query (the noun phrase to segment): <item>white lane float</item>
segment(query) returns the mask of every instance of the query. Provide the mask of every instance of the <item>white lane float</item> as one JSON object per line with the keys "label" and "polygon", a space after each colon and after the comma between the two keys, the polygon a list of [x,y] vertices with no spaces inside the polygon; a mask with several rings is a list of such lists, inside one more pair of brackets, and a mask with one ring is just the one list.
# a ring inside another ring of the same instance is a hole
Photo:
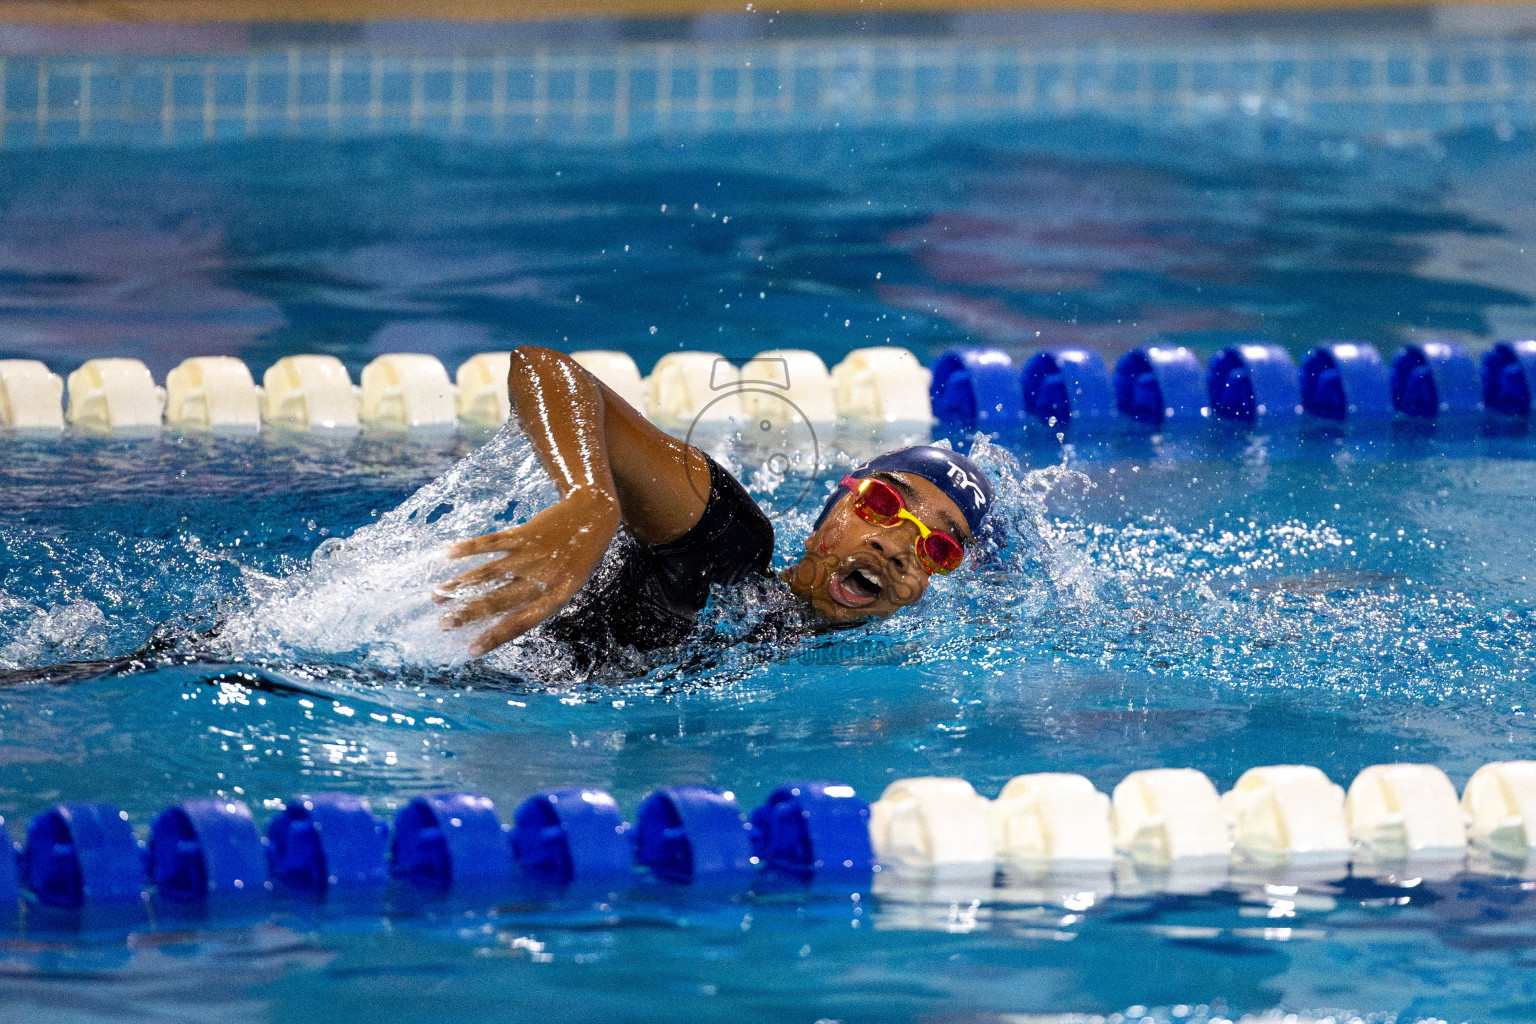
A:
{"label": "white lane float", "polygon": [[815,425],[832,425],[838,419],[832,380],[822,359],[808,350],[782,349],[758,353],[741,368],[740,389],[743,413],[749,420],[765,420],[775,425],[786,425],[802,420]]}
{"label": "white lane float", "polygon": [[1467,817],[1469,838],[1476,847],[1501,857],[1523,861],[1536,857],[1536,761],[1507,761],[1487,764],[1477,770],[1468,782],[1462,795],[1461,806]]}
{"label": "white lane float", "polygon": [[327,355],[296,355],[283,358],[267,370],[263,377],[263,418],[266,423],[298,429],[333,428],[356,428],[359,424],[359,393],[345,367],[336,357]]}
{"label": "white lane float", "polygon": [[1221,802],[1230,830],[1235,852],[1247,858],[1272,863],[1303,864],[1344,864],[1353,850],[1344,809],[1345,791],[1315,767],[1299,765],[1252,767],[1241,776],[1232,790],[1222,796]]}
{"label": "white lane float", "polygon": [[718,353],[686,351],[666,354],[659,359],[646,381],[646,395],[643,410],[648,418],[666,429],[687,431],[693,424],[720,426],[743,420],[739,369]]}
{"label": "white lane float", "polygon": [[165,421],[171,425],[213,428],[259,428],[261,423],[261,396],[248,367],[241,359],[225,356],[187,358],[167,375]]}
{"label": "white lane float", "polygon": [[360,375],[361,393],[360,421],[367,426],[390,429],[454,426],[458,417],[455,389],[442,363],[432,355],[408,353],[380,355],[366,366]]}
{"label": "white lane float", "polygon": [[1467,848],[1467,832],[1463,812],[1452,783],[1438,767],[1418,764],[1373,765],[1360,771],[1348,789],[1345,806],[1351,837],[1383,862],[1414,858],[1439,859],[1462,856]]}
{"label": "white lane float", "polygon": [[942,875],[991,878],[996,860],[989,801],[977,794],[969,783],[959,778],[921,777],[895,781],[885,788],[880,799],[870,806],[870,827],[872,847],[881,866],[899,871]]}
{"label": "white lane float", "polygon": [[1116,848],[1138,864],[1150,867],[1165,867],[1183,862],[1213,863],[1230,859],[1230,839],[1216,788],[1204,774],[1196,770],[1164,768],[1132,772],[1115,787],[1112,797],[1112,819]]}
{"label": "white lane float", "polygon": [[892,346],[879,346],[853,350],[831,370],[835,412],[840,419],[867,424],[929,424],[933,421],[929,392],[931,374],[908,349]]}
{"label": "white lane float", "polygon": [[591,350],[571,353],[571,359],[587,370],[602,383],[619,395],[626,403],[643,412],[646,404],[646,385],[633,358],[627,353],[609,350]]}
{"label": "white lane float", "polygon": [[166,397],[165,391],[156,385],[147,367],[140,360],[125,358],[91,359],[69,374],[67,420],[71,425],[99,430],[159,428]]}
{"label": "white lane float", "polygon": [[1111,800],[1082,775],[1067,773],[1038,773],[1017,776],[1008,782],[990,808],[995,848],[999,857],[1028,867],[1043,867],[1053,870],[1085,870],[1107,866],[1114,861],[1115,852],[1110,820]]}
{"label": "white lane float", "polygon": [[468,423],[486,426],[498,426],[510,419],[509,379],[511,352],[488,352],[474,355],[459,366],[455,376],[457,388],[456,401],[457,416]]}
{"label": "white lane float", "polygon": [[0,361],[0,426],[18,429],[61,429],[64,424],[62,400],[64,385],[63,378],[49,370],[46,365],[36,360],[10,359]]}

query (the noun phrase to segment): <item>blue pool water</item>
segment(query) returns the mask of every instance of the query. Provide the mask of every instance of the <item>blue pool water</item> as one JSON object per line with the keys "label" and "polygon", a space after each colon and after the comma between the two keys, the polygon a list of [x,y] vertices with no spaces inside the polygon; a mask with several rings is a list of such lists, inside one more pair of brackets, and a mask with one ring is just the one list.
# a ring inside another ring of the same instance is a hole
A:
{"label": "blue pool water", "polygon": [[[314,634],[302,616],[285,617],[260,573],[293,580],[325,536],[377,531],[375,516],[454,461],[462,440],[386,445],[211,440],[73,441],[15,453],[5,527],[6,661],[23,666],[130,651],[159,623],[274,608],[270,629],[219,665],[164,665],[69,685],[13,684],[3,694],[6,817],[14,823],[57,798],[111,799],[142,823],[174,798],[221,793],[246,799],[263,819],[291,792],[324,788],[361,793],[386,810],[423,791],[454,786],[489,794],[506,810],[536,788],[571,782],[609,787],[627,809],[657,784],[694,781],[730,786],[749,807],[785,778],[831,774],[873,796],[894,777],[957,773],[992,794],[1014,773],[1047,768],[1084,772],[1105,790],[1134,768],[1190,764],[1226,787],[1254,763],[1312,762],[1342,781],[1367,764],[1414,759],[1440,764],[1459,782],[1485,761],[1522,756],[1529,749],[1533,547],[1520,537],[1536,482],[1528,440],[1319,437],[1286,457],[1179,458],[1142,441],[1108,447],[1063,476],[1040,470],[1006,504],[1007,528],[1021,547],[1006,580],[951,580],[917,612],[848,637],[788,651],[734,650],[680,679],[658,675],[614,688],[399,664],[392,649],[295,656]],[[1118,1012],[1137,1004],[1229,1015],[1277,1008],[1511,1020],[1528,997],[1529,897],[1517,878],[1470,876],[1404,888],[1357,879],[1294,893],[1238,883],[1207,896],[1099,896],[1092,906],[996,892],[997,905],[911,896],[773,895],[724,899],[645,890],[601,907],[530,899],[501,906],[309,909],[297,901],[250,922],[156,920],[123,933],[108,926],[6,940],[4,998],[21,1019],[116,1018],[155,1013],[270,1020],[320,1007],[422,1020],[450,1006],[467,1019],[617,1015],[639,1019],[996,1019],[995,1012]],[[321,607],[360,637],[417,594],[360,593],[332,578]],[[64,448],[85,479],[42,481]]]}
{"label": "blue pool water", "polygon": [[[989,797],[1023,771],[1080,771],[1104,791],[1138,767],[1195,766],[1224,790],[1254,764],[1312,763],[1343,784],[1370,763],[1437,763],[1460,785],[1482,763],[1530,756],[1536,446],[1521,423],[1250,433],[1231,428],[977,445],[1003,489],[992,557],[893,621],[783,649],[733,643],[755,610],[722,604],[672,663],[618,685],[579,677],[553,653],[531,648],[468,664],[461,639],[437,630],[425,586],[444,573],[443,544],[548,498],[511,434],[1,438],[0,463],[0,810],[13,829],[56,800],[108,799],[142,825],[173,800],[219,794],[246,800],[262,823],[298,791],[351,791],[388,814],[422,791],[453,788],[488,794],[505,814],[533,790],[570,783],[608,788],[628,812],[654,787],[693,781],[731,788],[748,808],[789,778],[835,777],[871,800],[894,778],[961,775]],[[645,370],[664,351],[706,347],[740,359],[767,347],[810,347],[828,360],[887,338],[929,359],[953,343],[986,341],[1022,354],[1043,343],[1084,342],[1110,354],[1161,336],[1207,351],[1236,338],[1267,337],[1298,353],[1323,338],[1457,337],[1474,345],[1536,333],[1531,288],[1536,202],[1523,106],[1406,135],[1249,111],[1240,102],[1193,125],[1135,109],[784,125],[756,133],[684,132],[612,143],[412,136],[231,140],[139,148],[75,144],[0,153],[0,355],[40,358],[64,371],[97,354],[143,357],[159,376],[188,354],[236,353],[258,370],[290,352],[335,352],[355,371],[380,351],[430,351],[447,361],[518,343],[629,350]],[[0,939],[0,1002],[6,1019],[34,1021],[359,1019],[845,1021],[1213,1020],[1286,1013],[1380,1020],[1528,1020],[1536,1006],[1536,884],[1510,872],[1318,879],[1293,887],[1237,878],[1208,891],[1170,893],[1134,876],[1048,889],[698,892],[649,885],[601,902],[519,891],[497,904],[412,901],[317,906],[286,898],[241,918],[52,921],[35,915]],[[58,662],[125,656],[157,636],[169,654],[96,679],[32,671]],[[769,495],[786,560],[810,525],[790,489]],[[822,442],[820,486],[875,441],[850,430]]]}

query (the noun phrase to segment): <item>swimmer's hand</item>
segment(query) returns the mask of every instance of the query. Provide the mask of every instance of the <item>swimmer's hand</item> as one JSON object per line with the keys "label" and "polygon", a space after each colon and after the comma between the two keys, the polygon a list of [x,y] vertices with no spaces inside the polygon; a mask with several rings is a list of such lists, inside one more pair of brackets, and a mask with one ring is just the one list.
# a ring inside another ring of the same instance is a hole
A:
{"label": "swimmer's hand", "polygon": [[520,526],[459,542],[449,549],[449,557],[460,558],[499,552],[502,556],[434,588],[436,599],[445,600],[464,588],[476,588],[477,594],[454,608],[439,621],[446,630],[489,620],[490,624],[473,642],[469,652],[476,658],[522,635],[563,608],[591,577],[622,521],[618,498],[595,487],[579,487]]}
{"label": "swimmer's hand", "polygon": [[666,435],[564,353],[522,345],[511,353],[507,390],[517,419],[563,499],[518,527],[461,542],[448,551],[455,558],[497,553],[502,556],[434,589],[439,601],[472,587],[440,622],[447,629],[482,622],[488,626],[474,639],[470,652],[478,657],[519,636],[561,610],[592,576],[622,522],[640,543],[652,545],[674,541],[699,522],[707,501],[696,480],[709,480],[708,460],[701,452]]}

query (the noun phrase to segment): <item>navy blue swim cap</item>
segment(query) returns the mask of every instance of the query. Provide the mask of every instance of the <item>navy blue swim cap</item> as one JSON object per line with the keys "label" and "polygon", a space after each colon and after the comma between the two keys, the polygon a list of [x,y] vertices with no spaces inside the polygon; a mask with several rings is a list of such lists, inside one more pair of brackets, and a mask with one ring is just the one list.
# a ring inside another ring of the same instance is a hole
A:
{"label": "navy blue swim cap", "polygon": [[[976,534],[992,503],[993,491],[988,479],[972,461],[955,451],[928,445],[910,447],[880,455],[864,466],[847,474],[858,480],[880,472],[910,473],[931,482],[956,504],[965,517],[972,535]],[[840,486],[829,497],[813,528],[818,528],[847,489]]]}

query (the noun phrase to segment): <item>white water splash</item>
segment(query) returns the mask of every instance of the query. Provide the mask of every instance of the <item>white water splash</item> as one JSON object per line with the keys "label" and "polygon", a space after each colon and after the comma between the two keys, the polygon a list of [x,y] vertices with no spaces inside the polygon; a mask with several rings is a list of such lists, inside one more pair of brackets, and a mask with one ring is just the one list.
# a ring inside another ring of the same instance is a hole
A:
{"label": "white water splash", "polygon": [[473,566],[476,561],[451,562],[445,550],[459,540],[518,525],[557,499],[557,493],[520,428],[510,423],[487,443],[393,509],[344,540],[332,539],[316,549],[310,565],[285,578],[247,576],[251,607],[229,619],[216,642],[220,654],[231,658],[314,657],[324,660],[357,660],[376,668],[453,667],[469,660],[468,647],[476,628],[445,631],[438,623],[445,609],[432,598],[431,587]]}
{"label": "white water splash", "polygon": [[[293,659],[362,664],[377,669],[451,669],[469,662],[468,645],[479,626],[446,632],[438,625],[444,608],[432,600],[431,587],[475,563],[450,563],[445,551],[452,542],[518,524],[556,500],[557,494],[522,431],[512,425],[394,509],[346,539],[330,539],[317,549],[309,565],[282,579],[247,572],[245,582],[251,605],[228,620],[215,643],[215,653],[233,659]],[[1089,604],[1104,573],[1085,556],[1079,536],[1063,536],[1046,511],[1050,497],[1087,486],[1082,474],[1060,467],[1025,472],[1006,450],[979,438],[970,453],[994,481],[996,497],[973,570],[936,583],[920,606],[899,616],[894,629],[953,634],[957,623],[992,618],[1029,619],[1050,603]],[[578,681],[562,652],[532,637],[501,648],[486,660],[490,668],[540,679]],[[798,556],[821,502],[811,500],[778,519],[780,565]],[[731,604],[708,617],[700,636],[740,635],[742,630],[720,620],[721,614],[743,616],[743,627],[780,602],[765,599]],[[615,550],[611,549],[598,574],[615,569]]]}
{"label": "white water splash", "polygon": [[1020,627],[1051,607],[1085,609],[1098,606],[1105,574],[1085,556],[1075,522],[1053,517],[1052,505],[1091,486],[1086,475],[1062,465],[1026,471],[1008,450],[978,435],[967,454],[993,482],[993,505],[963,569],[949,577],[933,577],[927,597],[905,615],[921,622],[920,629],[953,630],[956,623],[1010,623]]}
{"label": "white water splash", "polygon": [[[1063,465],[1025,471],[1009,451],[978,435],[968,453],[994,484],[993,506],[963,569],[948,577],[933,577],[924,598],[886,620],[869,620],[858,629],[805,638],[806,650],[775,643],[766,657],[761,645],[742,643],[758,620],[780,611],[787,594],[744,591],[740,599],[715,603],[704,615],[695,646],[714,645],[717,654],[688,681],[707,684],[743,679],[786,657],[811,658],[815,664],[967,660],[976,656],[978,637],[1024,635],[1045,613],[1066,608],[1077,614],[1104,604],[1098,590],[1114,579],[1088,557],[1076,521],[1053,518],[1055,506],[1089,486],[1088,477]],[[813,489],[816,496],[775,520],[780,566],[796,559],[842,467],[832,463],[822,468],[835,470]]]}
{"label": "white water splash", "polygon": [[11,640],[0,645],[0,671],[45,664],[106,656],[108,649],[108,622],[100,607],[90,600],[80,599],[41,608],[0,590],[0,619],[15,624],[13,628],[6,628]]}

